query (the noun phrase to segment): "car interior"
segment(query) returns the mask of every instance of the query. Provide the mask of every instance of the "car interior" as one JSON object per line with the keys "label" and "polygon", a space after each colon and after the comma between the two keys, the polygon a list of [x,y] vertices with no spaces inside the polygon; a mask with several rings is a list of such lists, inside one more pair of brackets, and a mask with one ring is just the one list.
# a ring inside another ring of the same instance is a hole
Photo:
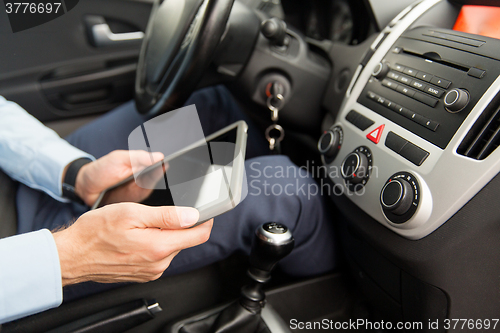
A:
{"label": "car interior", "polygon": [[[180,108],[194,90],[223,83],[261,132],[248,135],[263,135],[276,122],[286,132],[278,150],[298,165],[311,171],[334,218],[339,263],[333,273],[301,279],[289,276],[273,266],[293,249],[292,234],[268,220],[257,230],[250,257],[239,252],[222,261],[194,271],[141,284],[128,284],[67,302],[56,308],[1,325],[0,332],[313,332],[320,330],[382,332],[393,330],[413,332],[500,331],[500,264],[500,204],[500,151],[500,59],[499,2],[491,0],[124,0],[83,0],[65,8],[65,14],[36,27],[13,33],[7,14],[0,10],[0,95],[15,102],[63,137],[125,102],[135,100],[139,112],[150,117]],[[6,223],[0,223],[0,237],[15,235],[15,183],[0,172],[0,211]],[[361,320],[384,325],[341,326]],[[280,232],[280,242],[272,241]]]}

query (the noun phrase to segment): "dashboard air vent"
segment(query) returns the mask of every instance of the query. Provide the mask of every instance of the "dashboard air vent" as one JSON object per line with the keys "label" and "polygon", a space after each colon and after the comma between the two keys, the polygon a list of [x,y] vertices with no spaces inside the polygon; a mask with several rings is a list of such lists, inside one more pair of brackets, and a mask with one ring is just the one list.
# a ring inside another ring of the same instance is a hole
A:
{"label": "dashboard air vent", "polygon": [[456,153],[478,160],[482,160],[489,156],[500,144],[500,92],[483,112],[471,129],[458,148]]}

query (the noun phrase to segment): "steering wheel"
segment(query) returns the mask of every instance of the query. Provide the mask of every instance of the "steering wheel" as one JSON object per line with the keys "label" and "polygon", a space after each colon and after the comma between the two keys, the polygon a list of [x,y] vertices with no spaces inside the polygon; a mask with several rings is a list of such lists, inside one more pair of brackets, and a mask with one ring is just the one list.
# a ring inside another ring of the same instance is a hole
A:
{"label": "steering wheel", "polygon": [[155,0],[144,38],[138,62],[135,85],[135,98],[137,110],[142,114],[152,117],[181,107],[195,89],[209,65],[217,47],[225,31],[234,0]]}

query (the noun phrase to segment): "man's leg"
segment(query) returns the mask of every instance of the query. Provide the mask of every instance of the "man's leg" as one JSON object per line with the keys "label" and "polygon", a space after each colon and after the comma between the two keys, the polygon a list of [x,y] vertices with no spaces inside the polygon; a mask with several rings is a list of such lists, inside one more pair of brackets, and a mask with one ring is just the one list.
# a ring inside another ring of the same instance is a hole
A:
{"label": "man's leg", "polygon": [[321,274],[333,269],[336,263],[335,256],[334,228],[333,221],[326,208],[323,197],[316,195],[322,191],[305,169],[300,169],[296,166],[285,156],[267,156],[251,159],[246,162],[246,168],[248,184],[248,195],[235,209],[215,218],[211,236],[208,242],[197,247],[181,251],[173,260],[165,275],[172,275],[192,270],[215,262],[225,258],[237,251],[249,254],[252,240],[257,227],[266,222],[279,222],[287,226],[292,232],[295,239],[295,247],[291,254],[280,262],[280,267],[289,274],[296,276],[303,276]]}

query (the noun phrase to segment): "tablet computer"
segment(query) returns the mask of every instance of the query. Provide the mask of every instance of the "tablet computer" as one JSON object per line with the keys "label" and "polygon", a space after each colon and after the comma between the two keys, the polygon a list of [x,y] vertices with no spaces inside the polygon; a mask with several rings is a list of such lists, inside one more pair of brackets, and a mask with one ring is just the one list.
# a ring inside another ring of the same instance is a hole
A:
{"label": "tablet computer", "polygon": [[[102,192],[99,198],[91,209],[95,209],[107,204],[115,191],[134,182],[140,187],[151,190],[148,196],[141,203],[154,206],[170,205],[192,207],[196,208],[200,213],[199,224],[236,207],[246,196],[248,192],[245,169],[245,161],[248,127],[243,120],[230,125],[195,143],[166,157],[161,161],[150,166]],[[156,179],[153,183],[150,179]]]}

